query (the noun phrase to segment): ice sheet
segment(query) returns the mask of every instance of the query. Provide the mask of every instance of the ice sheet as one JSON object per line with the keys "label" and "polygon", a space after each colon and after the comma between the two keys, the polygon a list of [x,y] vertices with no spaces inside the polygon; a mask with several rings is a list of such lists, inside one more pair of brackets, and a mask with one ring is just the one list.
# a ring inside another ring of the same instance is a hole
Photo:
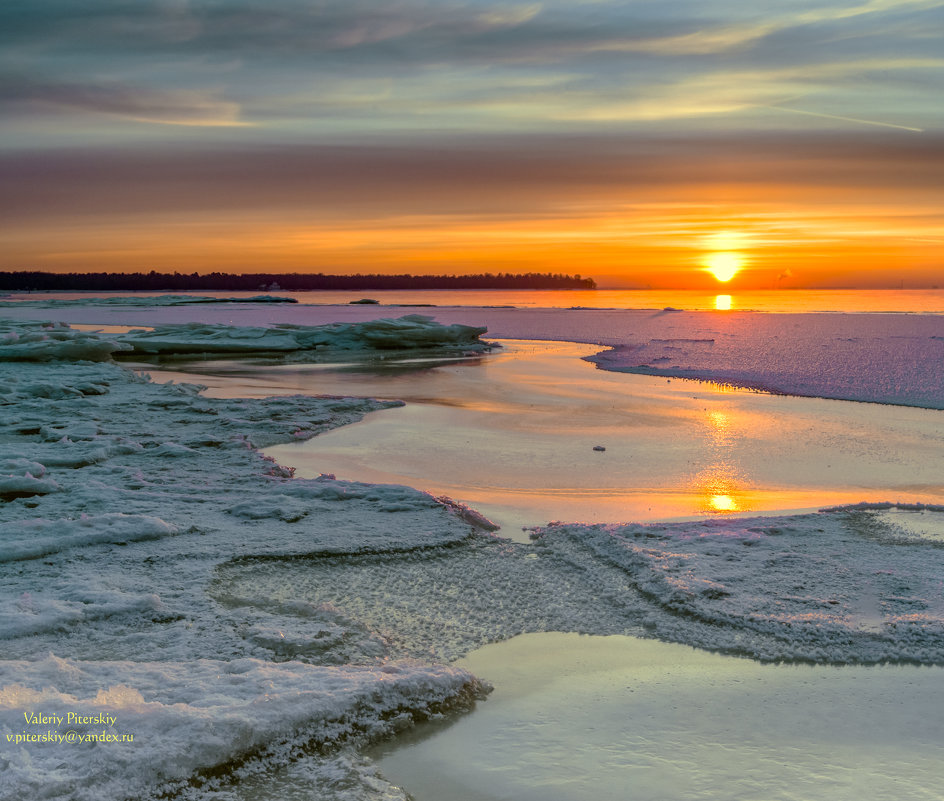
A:
{"label": "ice sheet", "polygon": [[[468,704],[481,689],[468,674],[441,667],[396,662],[383,636],[332,608],[295,604],[289,616],[275,608],[229,616],[206,594],[217,564],[243,556],[383,551],[464,541],[475,527],[429,496],[407,487],[291,479],[291,471],[260,455],[256,447],[311,436],[397,402],[299,396],[253,400],[202,398],[196,385],[152,383],[115,364],[68,360],[75,341],[92,341],[88,335],[59,337],[67,329],[24,326],[11,346],[31,349],[36,340],[50,343],[52,361],[0,360],[0,487],[0,644],[0,798],[147,798],[165,791],[211,784],[223,787],[243,776],[309,753],[308,775],[329,788],[347,763],[352,782],[371,773],[361,760],[341,761],[334,747],[349,738],[353,744],[409,724],[413,718]],[[68,729],[25,720],[24,713],[80,712],[85,717],[117,709],[134,742],[65,743],[48,736]]]}
{"label": "ice sheet", "polygon": [[[498,338],[569,341],[610,346],[616,349],[596,359],[606,369],[699,379],[792,394],[944,409],[944,372],[938,368],[944,359],[944,316],[890,314],[698,312],[671,310],[603,310],[434,308],[426,312],[440,323],[487,327],[489,336]],[[208,304],[161,308],[161,319],[169,323],[223,323],[256,326],[284,323],[307,325],[357,322],[390,316],[390,308],[371,306],[324,306],[269,304],[243,308]],[[143,324],[145,309],[116,307],[63,307],[48,311],[57,320],[89,324]],[[8,304],[2,311],[10,319],[36,319],[39,309]]]}

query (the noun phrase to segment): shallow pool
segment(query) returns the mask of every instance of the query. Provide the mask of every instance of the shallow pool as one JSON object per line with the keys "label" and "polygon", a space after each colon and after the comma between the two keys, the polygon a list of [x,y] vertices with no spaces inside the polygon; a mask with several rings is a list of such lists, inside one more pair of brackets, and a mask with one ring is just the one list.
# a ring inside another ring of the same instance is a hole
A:
{"label": "shallow pool", "polygon": [[580,358],[600,349],[583,344],[508,340],[498,352],[470,360],[414,360],[325,365],[252,365],[222,361],[190,363],[169,376],[207,383],[209,395],[256,396],[299,393],[372,396],[405,400],[407,406],[371,414],[359,423],[321,434],[309,441],[272,447],[265,451],[304,478],[330,472],[340,479],[405,484],[469,504],[500,525],[504,536],[526,540],[521,528],[555,520],[591,522],[642,521],[682,517],[810,509],[861,501],[944,502],[944,436],[939,411],[843,401],[771,395],[696,382],[602,371]]}

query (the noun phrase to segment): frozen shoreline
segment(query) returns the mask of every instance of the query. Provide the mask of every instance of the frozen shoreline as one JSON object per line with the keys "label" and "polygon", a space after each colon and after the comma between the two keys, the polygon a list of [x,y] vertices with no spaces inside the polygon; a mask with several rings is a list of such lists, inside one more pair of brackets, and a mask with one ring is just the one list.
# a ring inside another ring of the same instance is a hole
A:
{"label": "frozen shoreline", "polygon": [[[603,369],[704,380],[785,394],[944,409],[944,319],[944,315],[825,313],[816,314],[658,310],[505,309],[499,308],[437,307],[422,310],[440,324],[488,328],[488,336],[503,339],[556,340],[600,345],[613,349],[592,359]],[[176,305],[160,307],[160,321],[169,324],[231,325],[236,321],[245,326],[350,324],[376,320],[404,310],[375,306],[315,306],[299,304],[229,304]],[[23,306],[12,302],[3,306],[2,313],[10,320],[52,319],[81,324],[116,325],[154,324],[154,312],[143,306]]]}
{"label": "frozen shoreline", "polygon": [[[219,787],[292,758],[298,749],[345,739],[344,726],[368,738],[453,703],[462,706],[483,690],[470,674],[441,665],[480,645],[530,630],[636,634],[769,660],[944,663],[944,603],[934,579],[944,568],[939,512],[849,510],[796,517],[615,528],[560,526],[544,530],[533,546],[514,544],[484,533],[429,496],[407,487],[350,484],[328,478],[301,480],[257,452],[261,446],[312,436],[384,406],[377,401],[299,396],[250,400],[205,399],[194,386],[149,384],[111,362],[0,362],[3,486],[8,497],[0,512],[0,631],[9,659],[0,663],[0,737],[24,731],[23,712],[110,711],[136,739],[111,750],[102,743],[91,762],[76,745],[3,742],[0,797],[93,798],[110,775],[112,791],[141,799],[220,766]],[[355,753],[342,770],[332,754],[312,757],[325,799],[345,797],[336,781],[339,771],[368,797],[369,768]],[[101,349],[99,337],[25,327],[17,338],[25,348]],[[194,797],[213,798],[213,787],[189,788]],[[261,745],[284,743],[271,754]]]}

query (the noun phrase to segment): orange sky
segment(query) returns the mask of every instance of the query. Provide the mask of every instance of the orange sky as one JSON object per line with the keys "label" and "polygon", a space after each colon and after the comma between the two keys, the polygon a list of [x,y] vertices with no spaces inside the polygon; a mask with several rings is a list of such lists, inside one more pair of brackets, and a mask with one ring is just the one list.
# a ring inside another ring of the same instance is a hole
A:
{"label": "orange sky", "polygon": [[63,0],[36,0],[0,9],[0,44],[16,69],[0,69],[0,269],[64,271],[467,272],[550,271],[594,277],[601,286],[710,289],[720,285],[705,265],[729,267],[731,288],[941,286],[944,233],[944,112],[939,91],[944,65],[937,36],[944,4],[933,0],[825,1],[805,10],[792,0],[771,0],[762,7],[712,0],[510,4],[478,0],[437,6],[415,0],[395,4],[232,0],[211,5],[140,2],[133,15],[120,3],[83,8]]}

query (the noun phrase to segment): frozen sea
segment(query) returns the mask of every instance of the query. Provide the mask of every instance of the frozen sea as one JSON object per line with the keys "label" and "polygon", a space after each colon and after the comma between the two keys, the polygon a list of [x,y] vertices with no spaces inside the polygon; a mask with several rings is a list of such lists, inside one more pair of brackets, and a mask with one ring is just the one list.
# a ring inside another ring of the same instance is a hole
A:
{"label": "frozen sea", "polygon": [[[909,293],[837,295],[796,300],[698,301],[590,309],[561,295],[561,308],[444,296],[430,306],[228,303],[50,297],[11,302],[2,309],[0,596],[0,798],[89,798],[314,799],[373,799],[626,798],[929,799],[942,797],[944,774],[934,754],[944,738],[940,673],[944,660],[943,318],[934,292],[919,307]],[[488,327],[486,350],[463,325]]]}

